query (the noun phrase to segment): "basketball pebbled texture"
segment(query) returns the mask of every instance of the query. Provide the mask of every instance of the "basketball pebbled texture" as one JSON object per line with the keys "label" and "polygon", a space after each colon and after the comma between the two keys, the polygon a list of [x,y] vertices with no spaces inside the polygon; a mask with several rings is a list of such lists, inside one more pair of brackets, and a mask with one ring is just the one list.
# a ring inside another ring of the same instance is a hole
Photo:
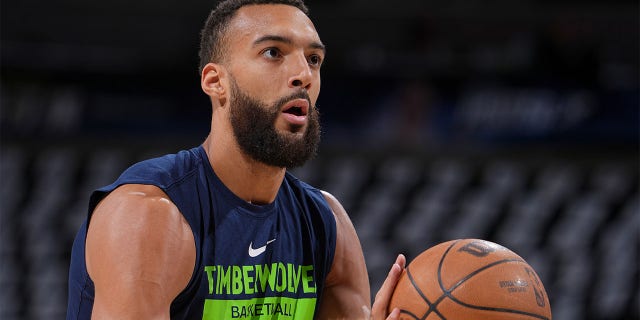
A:
{"label": "basketball pebbled texture", "polygon": [[444,242],[425,251],[416,257],[407,267],[401,276],[390,301],[389,312],[395,307],[401,308],[401,319],[454,320],[523,320],[544,319],[548,320],[552,318],[548,297],[543,285],[535,271],[525,260],[505,247],[488,241],[476,239],[463,239]]}

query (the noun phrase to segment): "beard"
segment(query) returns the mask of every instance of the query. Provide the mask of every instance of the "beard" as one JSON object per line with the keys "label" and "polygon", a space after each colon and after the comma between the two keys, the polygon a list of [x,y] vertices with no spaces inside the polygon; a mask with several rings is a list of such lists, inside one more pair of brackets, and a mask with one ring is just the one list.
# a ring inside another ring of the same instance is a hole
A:
{"label": "beard", "polygon": [[[283,168],[293,168],[301,166],[316,155],[320,139],[319,113],[311,101],[306,91],[302,90],[287,97],[283,97],[270,106],[244,93],[238,86],[235,79],[231,76],[231,90],[230,119],[234,135],[242,151],[251,158],[266,165]],[[275,127],[275,123],[281,112],[281,108],[286,102],[299,98],[306,99],[310,106],[307,118],[307,126],[302,135],[287,132],[279,133]]]}

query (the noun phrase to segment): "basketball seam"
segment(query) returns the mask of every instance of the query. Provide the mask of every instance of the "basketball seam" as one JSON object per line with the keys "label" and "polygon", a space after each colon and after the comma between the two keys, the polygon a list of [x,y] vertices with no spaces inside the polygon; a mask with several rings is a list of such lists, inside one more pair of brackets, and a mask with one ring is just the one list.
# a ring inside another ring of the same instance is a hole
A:
{"label": "basketball seam", "polygon": [[459,304],[466,307],[473,309],[489,311],[493,311],[507,313],[518,314],[532,317],[537,319],[550,320],[547,317],[533,313],[517,310],[502,308],[498,308],[478,306],[468,304],[461,301],[452,296],[449,296],[450,299]]}
{"label": "basketball seam", "polygon": [[432,305],[429,305],[429,310],[426,314],[424,318],[425,320],[431,311],[433,305],[434,309],[433,311],[437,313],[443,320],[447,320],[437,309],[438,304],[447,297],[449,292],[446,291],[442,283],[441,276],[441,271],[443,263],[445,258],[448,254],[452,247],[453,247],[462,240],[454,240],[451,244],[445,251],[442,255],[438,265],[437,274],[438,285],[443,293],[436,301],[434,301]]}
{"label": "basketball seam", "polygon": [[448,297],[453,302],[464,307],[472,309],[522,315],[543,320],[550,320],[550,318],[539,314],[523,311],[505,308],[479,306],[466,303],[453,296],[453,292],[470,279],[478,274],[495,266],[513,262],[527,264],[522,258],[514,258],[499,260],[483,266],[466,275],[466,276],[447,289],[445,288],[442,277],[442,270],[444,266],[444,261],[452,249],[460,240],[456,240],[444,251],[438,264],[437,275],[438,284],[443,294],[431,303],[415,280],[411,272],[411,266],[407,266],[406,270],[410,283],[423,300],[427,303],[428,309],[421,319],[411,312],[402,308],[401,313],[405,314],[414,318],[424,320],[433,312],[439,316],[441,320],[448,320],[438,309],[439,304]]}
{"label": "basketball seam", "polygon": [[421,318],[419,318],[414,314],[407,310],[403,309],[402,310],[401,308],[400,313],[405,314],[410,316],[414,319],[416,319],[417,320]]}
{"label": "basketball seam", "polygon": [[455,289],[468,280],[472,277],[479,273],[497,265],[510,262],[517,262],[526,263],[520,259],[504,259],[485,266],[471,273],[463,279],[461,280],[449,290],[446,291],[446,295],[453,301],[457,303],[466,307],[474,309],[491,311],[511,313],[520,314],[540,319],[549,320],[547,317],[533,313],[517,310],[505,308],[500,308],[480,306],[472,305],[464,302],[460,300],[451,294]]}
{"label": "basketball seam", "polygon": [[[450,294],[457,288],[472,277],[481,272],[500,264],[511,262],[516,262],[527,263],[521,259],[507,259],[496,261],[472,272],[459,281],[449,289],[446,290],[442,282],[441,272],[444,261],[449,252],[459,241],[459,240],[451,244],[442,256],[437,271],[438,282],[443,293],[444,294],[432,303],[437,307],[438,304],[447,297],[456,303],[469,308],[481,310],[493,311],[511,313],[520,314],[544,320],[550,320],[547,317],[527,312],[512,309],[485,307],[472,305],[462,302]],[[441,316],[445,320],[447,319]]]}
{"label": "basketball seam", "polygon": [[466,276],[460,280],[454,285],[447,290],[446,290],[441,286],[442,290],[448,293],[452,292],[465,282],[467,281],[471,278],[479,273],[498,265],[510,262],[524,262],[523,260],[519,259],[503,259],[484,266],[470,273]]}
{"label": "basketball seam", "polygon": [[[428,309],[426,313],[421,317],[419,318],[415,315],[407,311],[407,313],[411,314],[413,316],[417,319],[421,319],[423,320],[433,311],[437,314],[442,318],[444,319],[444,316],[437,310],[437,304],[432,304],[422,291],[415,281],[410,271],[409,265],[406,269],[408,278],[409,278],[410,282],[414,288],[427,304],[428,305]],[[436,307],[436,308],[432,308],[432,307]]]}

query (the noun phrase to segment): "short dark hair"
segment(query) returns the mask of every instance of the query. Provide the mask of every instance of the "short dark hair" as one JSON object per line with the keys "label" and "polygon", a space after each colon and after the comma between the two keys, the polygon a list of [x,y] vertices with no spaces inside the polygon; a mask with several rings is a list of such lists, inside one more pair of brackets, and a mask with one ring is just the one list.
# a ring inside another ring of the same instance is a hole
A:
{"label": "short dark hair", "polygon": [[309,16],[309,10],[302,0],[224,0],[217,5],[210,13],[200,33],[199,66],[199,72],[201,72],[206,64],[210,62],[220,62],[223,58],[225,53],[225,33],[229,23],[235,15],[238,9],[244,6],[250,5],[273,4],[281,4],[293,6],[301,10],[305,15]]}

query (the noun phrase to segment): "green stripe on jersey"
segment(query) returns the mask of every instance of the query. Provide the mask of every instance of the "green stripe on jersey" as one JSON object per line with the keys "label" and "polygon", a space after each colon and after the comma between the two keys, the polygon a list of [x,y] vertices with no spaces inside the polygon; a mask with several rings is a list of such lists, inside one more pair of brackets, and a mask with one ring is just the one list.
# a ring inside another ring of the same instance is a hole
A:
{"label": "green stripe on jersey", "polygon": [[206,299],[203,312],[203,320],[235,319],[246,320],[276,320],[292,319],[299,320],[313,320],[316,303],[316,298],[302,298],[298,299],[285,297],[266,297],[264,298],[255,298],[247,300],[216,300]]}

